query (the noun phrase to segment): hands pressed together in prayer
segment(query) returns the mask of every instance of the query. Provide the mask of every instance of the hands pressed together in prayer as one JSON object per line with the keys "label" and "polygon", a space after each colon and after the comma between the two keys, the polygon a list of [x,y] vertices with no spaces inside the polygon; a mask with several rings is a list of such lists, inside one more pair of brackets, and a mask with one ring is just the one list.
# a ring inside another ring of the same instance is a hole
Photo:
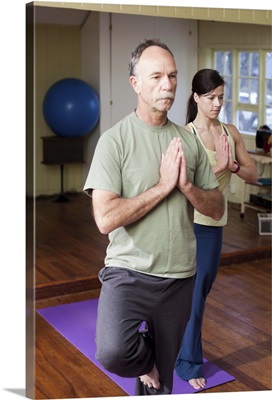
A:
{"label": "hands pressed together in prayer", "polygon": [[219,172],[228,169],[231,171],[235,170],[235,164],[232,155],[231,151],[231,147],[226,135],[222,133],[219,138],[219,140],[216,147],[216,160]]}
{"label": "hands pressed together in prayer", "polygon": [[[165,193],[169,194],[176,186],[185,197],[186,197],[193,207],[203,214],[209,216],[217,221],[222,217],[224,210],[224,204],[222,195],[217,188],[210,190],[204,190],[196,186],[188,179],[186,158],[182,146],[181,138],[176,137],[173,138],[165,152],[162,155],[160,170],[160,179],[159,183],[163,189]],[[224,165],[234,165],[229,146],[221,138],[219,147],[222,154],[222,157]],[[215,204],[220,207],[215,209]]]}
{"label": "hands pressed together in prayer", "polygon": [[187,175],[186,164],[186,159],[182,147],[181,138],[175,137],[170,143],[166,151],[162,155],[160,170],[160,182],[167,185],[170,193],[176,186],[182,191],[185,189],[189,182]]}

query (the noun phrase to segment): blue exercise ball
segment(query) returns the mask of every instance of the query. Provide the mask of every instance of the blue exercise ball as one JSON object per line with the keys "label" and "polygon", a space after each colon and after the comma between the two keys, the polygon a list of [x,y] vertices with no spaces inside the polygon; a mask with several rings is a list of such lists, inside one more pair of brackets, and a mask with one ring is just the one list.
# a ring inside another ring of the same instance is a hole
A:
{"label": "blue exercise ball", "polygon": [[47,92],[44,98],[43,105],[43,113],[45,120],[50,128],[56,135],[64,137],[76,137],[83,136],[92,132],[98,122],[100,114],[100,107],[98,95],[90,85],[79,79],[75,78],[67,78],[59,81],[52,85]]}

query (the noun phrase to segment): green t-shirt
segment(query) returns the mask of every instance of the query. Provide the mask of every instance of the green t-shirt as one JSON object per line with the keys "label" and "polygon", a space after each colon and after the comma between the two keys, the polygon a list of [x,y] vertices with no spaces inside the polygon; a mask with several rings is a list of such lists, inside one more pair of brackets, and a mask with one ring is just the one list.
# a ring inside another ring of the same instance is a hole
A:
{"label": "green t-shirt", "polygon": [[[187,162],[187,171],[189,179],[196,185],[204,189],[211,189],[219,186],[211,167],[205,151],[195,136],[170,121],[164,127],[156,127],[145,124],[133,113],[131,113],[101,136],[96,147],[89,173],[83,189],[91,196],[92,189],[104,190],[113,192],[124,198],[131,198],[147,190],[159,182],[161,157],[174,137],[180,137]],[[109,243],[105,260],[105,266],[121,267],[135,270],[139,272],[167,278],[186,278],[195,275],[195,238],[193,230],[193,207],[186,198],[178,189],[174,189],[165,199],[141,219],[127,226],[118,228],[109,234]]]}

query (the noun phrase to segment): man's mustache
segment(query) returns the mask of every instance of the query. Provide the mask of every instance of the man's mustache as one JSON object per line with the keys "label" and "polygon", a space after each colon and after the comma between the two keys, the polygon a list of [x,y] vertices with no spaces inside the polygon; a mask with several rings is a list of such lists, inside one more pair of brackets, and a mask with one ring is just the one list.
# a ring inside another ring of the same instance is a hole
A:
{"label": "man's mustache", "polygon": [[164,92],[164,94],[163,92],[157,100],[166,99],[175,99],[175,94],[172,92]]}

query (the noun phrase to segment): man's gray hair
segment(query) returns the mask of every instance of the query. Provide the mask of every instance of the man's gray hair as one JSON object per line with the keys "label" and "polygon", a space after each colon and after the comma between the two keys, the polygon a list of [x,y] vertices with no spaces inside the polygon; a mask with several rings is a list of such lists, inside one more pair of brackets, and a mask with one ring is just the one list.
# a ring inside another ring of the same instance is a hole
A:
{"label": "man's gray hair", "polygon": [[134,77],[137,73],[137,68],[139,60],[144,50],[152,46],[157,46],[162,48],[169,52],[174,58],[173,54],[166,44],[160,41],[160,39],[145,39],[144,41],[140,43],[132,53],[131,56],[129,63],[129,75]]}

